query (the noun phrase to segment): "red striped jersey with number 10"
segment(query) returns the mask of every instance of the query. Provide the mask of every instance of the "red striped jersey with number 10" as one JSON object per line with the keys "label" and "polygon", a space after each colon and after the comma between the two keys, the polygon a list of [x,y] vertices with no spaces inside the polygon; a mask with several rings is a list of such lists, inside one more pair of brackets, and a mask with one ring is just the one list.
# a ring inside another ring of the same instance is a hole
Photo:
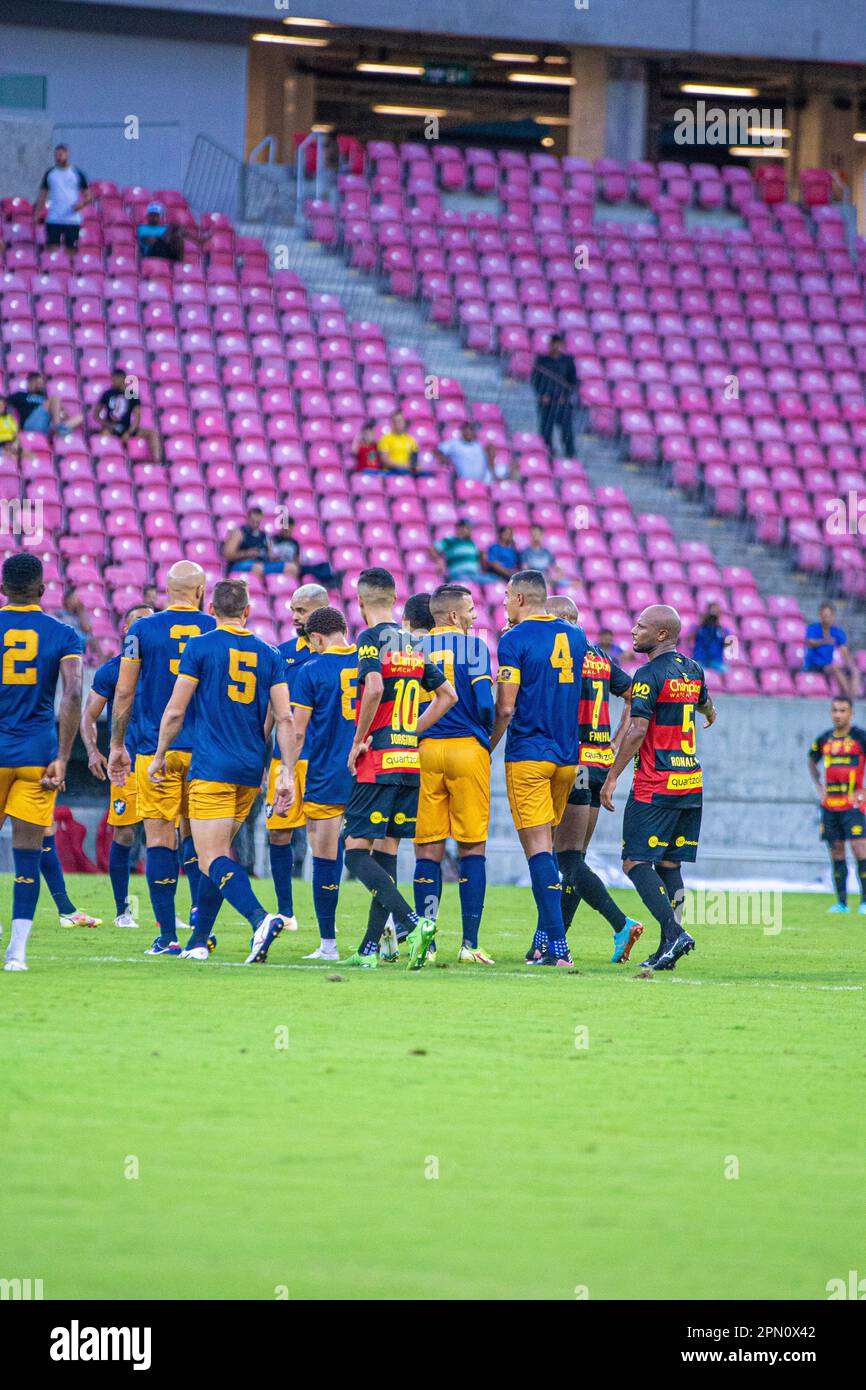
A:
{"label": "red striped jersey with number 10", "polygon": [[423,651],[413,648],[411,637],[392,622],[383,622],[363,631],[358,638],[359,693],[357,710],[359,714],[367,677],[373,672],[381,673],[383,681],[383,694],[368,735],[371,747],[356,760],[356,778],[360,783],[414,784],[420,773],[417,729],[422,690],[435,691],[445,682],[446,677],[438,667],[425,658]]}

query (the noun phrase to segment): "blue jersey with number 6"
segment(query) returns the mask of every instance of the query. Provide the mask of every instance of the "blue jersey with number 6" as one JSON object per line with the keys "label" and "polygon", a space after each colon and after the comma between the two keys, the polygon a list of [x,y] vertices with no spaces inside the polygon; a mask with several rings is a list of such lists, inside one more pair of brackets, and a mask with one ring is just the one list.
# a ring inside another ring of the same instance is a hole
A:
{"label": "blue jersey with number 6", "polygon": [[354,782],[346,764],[354,735],[359,672],[357,646],[335,647],[306,661],[291,679],[291,705],[311,710],[303,751],[304,757],[309,760],[303,800],[316,805],[346,805]]}

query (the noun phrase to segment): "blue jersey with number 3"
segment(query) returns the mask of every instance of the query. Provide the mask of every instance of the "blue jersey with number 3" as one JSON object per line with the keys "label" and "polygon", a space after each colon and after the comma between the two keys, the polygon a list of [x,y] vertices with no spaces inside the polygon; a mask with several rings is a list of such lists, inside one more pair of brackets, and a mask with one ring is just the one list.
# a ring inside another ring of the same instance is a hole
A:
{"label": "blue jersey with number 3", "polygon": [[43,612],[38,605],[9,605],[0,609],[0,767],[45,767],[57,756],[58,742],[54,714],[55,693],[61,660],[69,657],[82,657],[81,640],[70,626]]}
{"label": "blue jersey with number 3", "polygon": [[[181,655],[190,639],[214,629],[217,619],[189,606],[176,605],[137,621],[130,627],[123,644],[122,660],[140,663],[138,686],[141,690],[137,750],[140,755],[154,754],[156,750],[161,719],[172,693],[180,665]],[[189,752],[193,746],[196,712],[193,700],[172,749]]]}
{"label": "blue jersey with number 3", "polygon": [[196,681],[197,710],[189,778],[248,786],[259,785],[264,770],[267,747],[264,730],[272,688],[286,684],[285,663],[278,650],[246,630],[220,627],[187,643],[180,660],[180,676]]}
{"label": "blue jersey with number 3", "polygon": [[308,660],[291,679],[291,705],[312,710],[302,752],[309,762],[303,799],[315,805],[346,805],[354,782],[346,764],[354,735],[359,672],[357,646],[332,648]]}

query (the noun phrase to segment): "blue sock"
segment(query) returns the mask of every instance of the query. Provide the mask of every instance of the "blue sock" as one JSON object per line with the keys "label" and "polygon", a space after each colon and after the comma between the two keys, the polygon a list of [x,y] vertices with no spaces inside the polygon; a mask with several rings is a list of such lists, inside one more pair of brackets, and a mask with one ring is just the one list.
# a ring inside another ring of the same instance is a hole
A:
{"label": "blue sock", "polygon": [[196,921],[195,911],[197,903],[200,883],[202,876],[192,836],[187,836],[182,843],[181,858],[182,866],[187,878],[190,892],[191,904],[191,924]]}
{"label": "blue sock", "polygon": [[548,935],[548,951],[555,956],[566,956],[568,952],[562,915],[562,897],[560,880],[552,853],[542,852],[531,857],[528,861],[533,893],[539,912],[539,929]]}
{"label": "blue sock", "polygon": [[207,875],[200,872],[196,905],[196,915],[194,928],[187,943],[187,949],[207,945],[218,915],[224,900],[219,890]]}
{"label": "blue sock", "polygon": [[416,858],[413,883],[415,912],[419,915],[435,919],[438,915],[442,890],[442,866],[429,858]]}
{"label": "blue sock", "polygon": [[177,851],[166,846],[152,846],[146,850],[146,874],[150,898],[160,939],[165,942],[177,940],[175,903],[178,869]]}
{"label": "blue sock", "polygon": [[486,858],[482,855],[465,855],[460,862],[460,872],[459,887],[462,921],[463,942],[477,950],[479,928],[484,906],[486,886]]}
{"label": "blue sock", "polygon": [[56,848],[55,837],[51,835],[44,838],[41,853],[40,864],[42,876],[60,913],[66,915],[74,913],[76,909],[68,895],[63,870]]}
{"label": "blue sock", "polygon": [[294,915],[292,874],[293,866],[293,851],[291,842],[284,844],[269,843],[269,852],[271,872],[276,892],[278,909],[281,914],[290,917]]}
{"label": "blue sock", "polygon": [[312,867],[312,888],[314,905],[321,941],[334,941],[336,936],[335,922],[339,891],[341,862],[339,857],[335,860],[326,859],[313,856]]}
{"label": "blue sock", "polygon": [[33,921],[40,890],[40,863],[43,851],[36,849],[13,849],[14,880],[13,887],[12,920]]}
{"label": "blue sock", "polygon": [[239,863],[225,856],[221,856],[212,861],[209,871],[209,877],[224,899],[249,922],[255,931],[268,914],[253,892],[248,873]]}
{"label": "blue sock", "polygon": [[127,910],[127,906],[130,872],[131,845],[124,845],[113,840],[110,847],[109,856],[109,875],[114,896],[116,911],[116,916],[120,916]]}

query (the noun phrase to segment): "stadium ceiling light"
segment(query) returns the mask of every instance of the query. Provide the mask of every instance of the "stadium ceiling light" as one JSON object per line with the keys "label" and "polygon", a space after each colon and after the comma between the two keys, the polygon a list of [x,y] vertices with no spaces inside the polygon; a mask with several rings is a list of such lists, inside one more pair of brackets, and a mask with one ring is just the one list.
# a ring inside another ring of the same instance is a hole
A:
{"label": "stadium ceiling light", "polygon": [[256,42],[295,46],[322,48],[330,44],[330,39],[306,36],[296,36],[262,32],[253,35],[252,39]]}
{"label": "stadium ceiling light", "polygon": [[540,72],[524,73],[508,73],[508,81],[518,83],[527,83],[557,86],[572,86],[576,84],[576,78],[571,76],[548,74]]}
{"label": "stadium ceiling light", "polygon": [[532,119],[538,124],[554,127],[567,127],[571,125],[571,119],[566,116],[540,115],[535,115]]}
{"label": "stadium ceiling light", "polygon": [[539,60],[539,55],[530,53],[495,52],[490,55],[491,60],[498,62],[521,63],[537,63]]}
{"label": "stadium ceiling light", "polygon": [[333,133],[335,126],[331,123],[316,123],[311,126],[311,133],[317,133],[328,134]]}
{"label": "stadium ceiling light", "polygon": [[412,76],[420,77],[424,75],[424,66],[381,62],[357,62],[356,71],[375,74]]}
{"label": "stadium ceiling light", "polygon": [[396,116],[418,116],[425,117],[429,116],[444,117],[449,114],[447,108],[439,108],[381,104],[374,104],[371,109],[376,114]]}
{"label": "stadium ceiling light", "polygon": [[855,132],[852,137],[855,142],[862,143],[866,143],[866,132]]}
{"label": "stadium ceiling light", "polygon": [[729,86],[703,83],[681,83],[679,90],[685,94],[730,97],[758,97],[760,93],[759,89],[752,87]]}
{"label": "stadium ceiling light", "polygon": [[570,60],[566,55],[546,55],[543,61],[547,64],[552,65],[565,66],[569,64]]}
{"label": "stadium ceiling light", "polygon": [[781,158],[785,159],[790,157],[790,151],[768,147],[752,146],[735,146],[728,149],[730,155],[744,158],[763,159]]}
{"label": "stadium ceiling light", "polygon": [[541,142],[542,147],[549,148],[555,146],[555,141],[553,137],[548,136],[541,139],[540,144]]}
{"label": "stadium ceiling light", "polygon": [[747,132],[750,138],[754,137],[773,138],[785,139],[790,138],[791,133],[789,129],[772,127],[749,127]]}
{"label": "stadium ceiling light", "polygon": [[326,19],[316,18],[309,18],[291,17],[283,19],[283,24],[291,26],[325,28],[334,27],[332,22]]}

